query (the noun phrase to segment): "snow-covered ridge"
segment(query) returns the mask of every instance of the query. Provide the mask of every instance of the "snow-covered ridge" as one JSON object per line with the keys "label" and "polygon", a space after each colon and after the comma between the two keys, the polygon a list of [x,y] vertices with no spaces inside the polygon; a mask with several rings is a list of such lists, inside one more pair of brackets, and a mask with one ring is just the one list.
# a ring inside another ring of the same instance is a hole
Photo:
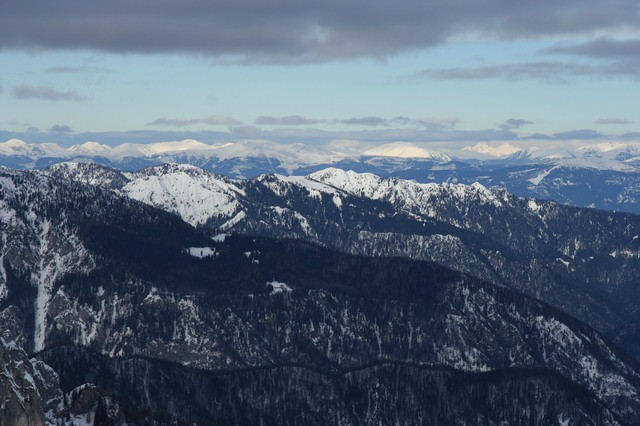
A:
{"label": "snow-covered ridge", "polygon": [[504,143],[497,146],[484,143],[479,143],[473,146],[467,146],[461,149],[463,151],[472,152],[497,157],[503,157],[511,155],[521,150],[521,149],[514,146],[508,143]]}
{"label": "snow-covered ridge", "polygon": [[131,180],[122,188],[121,192],[131,198],[179,215],[184,220],[194,226],[205,224],[214,215],[230,216],[239,209],[239,204],[237,198],[244,195],[244,191],[227,178],[206,172],[193,166],[171,164],[146,169],[138,173],[131,173],[126,176]]}
{"label": "snow-covered ridge", "polygon": [[450,156],[443,152],[430,151],[422,147],[417,146],[413,144],[399,142],[379,146],[369,149],[364,152],[364,155],[371,156],[406,158],[415,158],[432,159],[443,162],[447,162],[453,160]]}
{"label": "snow-covered ridge", "polygon": [[[504,203],[504,194],[487,188],[480,184],[418,183],[414,181],[395,178],[385,178],[369,173],[358,173],[335,168],[329,168],[304,176],[262,175],[250,180],[233,180],[189,165],[169,164],[147,168],[139,172],[120,174],[120,186],[113,185],[117,178],[104,177],[106,168],[96,165],[78,164],[66,164],[53,167],[47,173],[56,174],[94,185],[107,186],[128,197],[178,215],[185,221],[194,226],[202,226],[213,220],[223,230],[229,230],[246,218],[254,202],[247,194],[247,190],[258,185],[271,191],[275,195],[285,200],[294,192],[302,190],[309,198],[318,200],[328,196],[338,210],[344,209],[344,199],[349,196],[387,202],[407,212],[434,217],[438,215],[438,203],[445,201],[461,206],[471,202],[500,208]],[[278,214],[285,211],[299,222],[301,227],[311,232],[306,218],[298,212],[271,206],[263,206]]]}
{"label": "snow-covered ridge", "polygon": [[330,185],[353,195],[371,199],[388,201],[405,209],[434,217],[433,204],[434,200],[453,197],[461,205],[469,201],[493,205],[497,207],[501,206],[503,202],[500,194],[477,183],[470,185],[442,183],[443,184],[428,183],[424,184],[413,181],[394,178],[385,178],[369,173],[358,173],[335,168],[330,168],[310,174],[310,178]]}

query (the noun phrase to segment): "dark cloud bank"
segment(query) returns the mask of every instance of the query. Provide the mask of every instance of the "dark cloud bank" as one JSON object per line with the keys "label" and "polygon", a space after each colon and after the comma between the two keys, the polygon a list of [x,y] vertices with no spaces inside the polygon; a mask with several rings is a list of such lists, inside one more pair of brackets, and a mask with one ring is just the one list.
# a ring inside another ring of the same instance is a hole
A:
{"label": "dark cloud bank", "polygon": [[[640,3],[636,0],[543,0],[535,1],[469,0],[432,1],[422,0],[406,0],[395,2],[384,0],[337,0],[315,1],[285,0],[204,1],[196,0],[117,0],[106,2],[67,0],[4,0],[0,17],[0,48],[35,49],[83,49],[123,53],[194,53],[244,62],[280,63],[297,62],[314,62],[357,57],[383,57],[410,49],[440,44],[454,36],[477,34],[503,40],[561,35],[577,35],[622,28],[640,28]],[[597,52],[596,45],[590,51]]]}

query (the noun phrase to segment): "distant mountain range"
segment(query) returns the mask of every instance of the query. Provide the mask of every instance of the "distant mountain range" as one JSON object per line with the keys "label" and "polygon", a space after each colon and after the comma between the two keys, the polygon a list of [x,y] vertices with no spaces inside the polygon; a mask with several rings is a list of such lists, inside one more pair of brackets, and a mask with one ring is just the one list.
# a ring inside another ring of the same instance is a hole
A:
{"label": "distant mountain range", "polygon": [[127,144],[111,147],[94,142],[63,148],[55,144],[30,144],[16,139],[0,143],[0,165],[20,169],[42,169],[61,162],[76,161],[94,162],[123,171],[137,171],[146,167],[168,163],[190,164],[209,171],[235,178],[249,178],[268,173],[287,175],[305,175],[329,167],[413,180],[419,182],[480,183],[487,187],[505,189],[512,194],[542,199],[549,199],[574,206],[640,213],[640,143],[602,143],[574,148],[535,148],[521,149],[509,144],[493,145],[482,143],[457,149],[434,151],[417,144],[395,143],[358,150],[338,150],[301,144],[278,144],[266,141],[247,141],[212,145],[192,140],[146,144]]}

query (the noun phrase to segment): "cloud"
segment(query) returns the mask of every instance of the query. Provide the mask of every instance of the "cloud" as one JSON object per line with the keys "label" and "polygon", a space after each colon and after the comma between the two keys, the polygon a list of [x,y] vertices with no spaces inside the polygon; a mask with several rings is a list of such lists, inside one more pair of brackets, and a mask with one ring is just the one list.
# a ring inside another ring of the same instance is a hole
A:
{"label": "cloud", "polygon": [[283,63],[317,62],[358,57],[384,57],[404,51],[436,45],[455,38],[471,36],[501,40],[532,39],[553,36],[579,36],[623,28],[636,29],[640,27],[637,0],[541,0],[534,2],[506,2],[502,0],[455,0],[444,2],[417,0],[404,0],[401,5],[384,0],[328,0],[317,2],[286,0],[248,0],[240,2],[184,0],[115,0],[108,2],[78,2],[74,0],[31,0],[5,0],[0,18],[0,49],[26,49],[87,50],[123,53],[189,53],[244,62]]}
{"label": "cloud", "polygon": [[627,120],[628,119],[616,118],[602,118],[594,121],[595,124],[608,125],[620,125],[633,124],[633,121]]}
{"label": "cloud", "polygon": [[31,126],[31,123],[21,121],[17,120],[10,120],[6,122],[6,123],[13,126],[27,127]]}
{"label": "cloud", "polygon": [[509,81],[534,80],[556,83],[564,83],[574,77],[594,77],[598,78],[619,77],[640,78],[640,63],[625,61],[619,61],[602,65],[596,65],[558,61],[538,61],[540,62],[517,63],[487,66],[431,69],[427,69],[414,74],[413,78],[429,78],[441,80],[475,80],[500,79]]}
{"label": "cloud", "polygon": [[417,118],[417,119],[404,116],[396,116],[396,117],[389,119],[374,117],[367,117],[359,119],[350,119],[349,122],[343,124],[364,124],[368,122],[372,125],[399,126],[404,126],[434,130],[451,130],[461,121],[457,118],[453,117],[427,117]]}
{"label": "cloud", "polygon": [[293,115],[289,116],[278,117],[266,116],[260,116],[255,120],[255,124],[260,125],[282,125],[287,126],[310,125],[317,124],[327,122],[324,120],[322,120],[304,117],[297,115]]}
{"label": "cloud", "polygon": [[411,123],[435,130],[440,130],[453,129],[461,121],[457,118],[453,117],[424,117],[416,120],[412,120]]}
{"label": "cloud", "polygon": [[510,118],[503,123],[499,126],[501,129],[506,130],[519,129],[524,126],[534,124],[533,122],[528,120],[522,119]]}
{"label": "cloud", "polygon": [[351,125],[370,126],[385,126],[389,124],[390,120],[384,118],[370,116],[366,117],[356,118],[351,118],[339,120],[334,121],[339,124]]}
{"label": "cloud", "polygon": [[554,140],[554,137],[546,134],[539,133],[535,133],[530,135],[523,139],[534,140],[538,140],[547,141]]}
{"label": "cloud", "polygon": [[620,139],[640,139],[640,132],[628,132],[630,133],[626,133],[620,136]]}
{"label": "cloud", "polygon": [[545,49],[544,52],[549,53],[584,56],[594,58],[617,59],[629,59],[636,60],[640,55],[640,39],[619,40],[606,37],[602,37],[582,43],[563,45]]}
{"label": "cloud", "polygon": [[407,126],[420,127],[437,130],[453,129],[460,119],[452,117],[425,117],[416,119],[404,116],[398,116],[391,118],[387,118],[372,116],[329,120],[309,118],[296,115],[280,117],[261,116],[256,119],[254,124],[259,125],[273,125],[292,126],[322,124],[345,125],[352,126],[375,127]]}
{"label": "cloud", "polygon": [[40,86],[20,85],[12,88],[11,94],[14,99],[32,99],[54,101],[83,101],[88,99],[80,95],[75,91],[67,91],[65,92],[56,90],[50,87],[44,86]]}
{"label": "cloud", "polygon": [[582,140],[595,139],[604,137],[605,135],[594,130],[588,129],[583,129],[579,130],[575,130],[560,132],[553,134],[554,138],[560,140],[572,140],[570,139]]}
{"label": "cloud", "polygon": [[56,124],[51,127],[48,131],[56,133],[68,133],[73,132],[73,129],[67,125],[60,125]]}
{"label": "cloud", "polygon": [[242,122],[229,117],[220,116],[214,115],[206,118],[190,119],[179,119],[159,118],[145,125],[150,126],[180,127],[202,124],[218,126],[235,126],[242,125]]}
{"label": "cloud", "polygon": [[50,73],[105,73],[110,72],[108,69],[99,67],[87,66],[53,66],[55,67],[50,67],[45,70],[45,72]]}
{"label": "cloud", "polygon": [[589,72],[591,66],[585,66],[560,62],[537,62],[535,63],[509,64],[494,66],[467,67],[436,69],[426,69],[416,74],[416,77],[424,77],[442,80],[472,80],[495,79],[502,79],[514,81],[526,79],[549,80],[557,80],[560,74],[564,75],[568,73],[581,75]]}

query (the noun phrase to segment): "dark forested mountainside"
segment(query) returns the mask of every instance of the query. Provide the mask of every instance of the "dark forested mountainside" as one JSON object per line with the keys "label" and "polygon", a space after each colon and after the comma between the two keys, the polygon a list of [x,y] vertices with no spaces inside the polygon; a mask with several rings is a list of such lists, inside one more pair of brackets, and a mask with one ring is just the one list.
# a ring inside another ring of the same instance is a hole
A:
{"label": "dark forested mountainside", "polygon": [[[434,263],[403,258],[366,257],[334,251],[307,242],[247,236],[206,236],[207,227],[195,228],[174,215],[131,199],[120,192],[54,175],[31,172],[3,171],[0,177],[0,218],[2,222],[0,323],[6,341],[14,341],[59,372],[62,392],[82,402],[73,415],[142,422],[146,419],[217,422],[226,417],[234,424],[247,424],[261,418],[271,424],[302,419],[317,423],[352,424],[386,422],[390,419],[427,424],[457,422],[557,423],[570,419],[591,419],[594,423],[635,424],[640,420],[640,378],[637,363],[589,326],[551,306],[510,289]],[[355,220],[381,214],[396,218],[398,228],[436,226],[462,236],[473,235],[484,250],[509,248],[495,241],[481,241],[479,234],[440,221],[394,210],[385,201],[364,199],[335,189],[310,196],[308,187],[270,185],[231,188],[233,181],[223,181],[228,195],[263,191],[264,199],[290,198],[287,191],[294,187],[301,205],[317,198],[329,214],[338,214],[328,205],[341,206],[355,219],[336,225],[386,226],[383,221],[369,225]],[[70,411],[45,414],[50,420]],[[276,211],[257,202],[255,208]]]}
{"label": "dark forested mountainside", "polygon": [[402,256],[435,261],[451,268],[512,288],[548,302],[604,332],[609,333],[639,321],[640,275],[640,217],[635,215],[575,208],[538,200],[515,197],[503,191],[490,190],[480,185],[425,184],[333,169],[316,172],[308,177],[261,176],[253,180],[238,181],[209,173],[194,167],[175,165],[164,165],[125,175],[105,167],[88,164],[61,164],[45,172],[54,176],[116,189],[120,193],[176,214],[190,223],[214,234],[221,232],[233,232],[279,238],[290,237],[312,241],[344,252],[383,256]]}
{"label": "dark forested mountainside", "polygon": [[623,424],[621,420],[587,390],[571,382],[561,375],[546,369],[511,369],[472,373],[449,368],[425,366],[403,362],[380,362],[331,373],[297,364],[248,368],[227,372],[200,370],[148,358],[110,358],[80,348],[55,347],[39,356],[59,371],[65,379],[62,389],[73,389],[83,383],[92,382],[104,389],[111,389],[129,420],[143,422],[152,420],[169,422],[173,419],[222,425],[292,425],[307,424],[328,425],[390,424],[394,423],[424,425],[475,424],[576,424],[609,425]]}

